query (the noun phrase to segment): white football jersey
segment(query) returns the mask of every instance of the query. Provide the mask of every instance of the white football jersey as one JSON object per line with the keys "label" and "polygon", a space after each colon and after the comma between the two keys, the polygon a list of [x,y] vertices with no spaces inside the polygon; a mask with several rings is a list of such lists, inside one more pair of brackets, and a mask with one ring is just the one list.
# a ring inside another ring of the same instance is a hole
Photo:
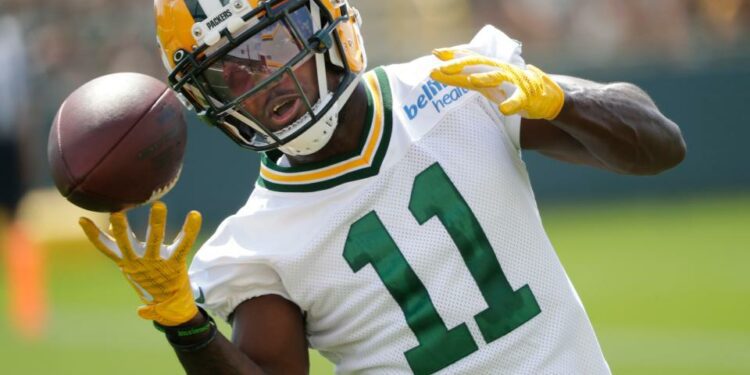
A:
{"label": "white football jersey", "polygon": [[[409,63],[378,68],[366,75],[369,106],[360,148],[355,152],[320,164],[290,167],[282,155],[272,152],[263,156],[258,184],[244,207],[225,221],[194,258],[189,275],[206,308],[225,320],[241,302],[261,295],[276,294],[296,303],[304,313],[309,344],[333,362],[339,374],[606,374],[610,373],[584,309],[544,231],[524,163],[520,157],[518,116],[503,117],[494,105],[479,94],[432,81],[428,74],[440,61],[430,56]],[[522,66],[520,45],[493,27],[485,27],[466,48]]]}

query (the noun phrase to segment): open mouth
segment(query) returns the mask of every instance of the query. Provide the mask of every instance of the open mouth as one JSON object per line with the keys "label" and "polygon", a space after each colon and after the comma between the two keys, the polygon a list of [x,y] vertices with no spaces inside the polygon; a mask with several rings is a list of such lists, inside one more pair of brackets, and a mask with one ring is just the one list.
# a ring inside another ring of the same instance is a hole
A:
{"label": "open mouth", "polygon": [[297,118],[303,103],[300,97],[296,95],[288,95],[276,98],[269,103],[266,110],[267,117],[272,122],[273,128],[278,130],[294,122]]}

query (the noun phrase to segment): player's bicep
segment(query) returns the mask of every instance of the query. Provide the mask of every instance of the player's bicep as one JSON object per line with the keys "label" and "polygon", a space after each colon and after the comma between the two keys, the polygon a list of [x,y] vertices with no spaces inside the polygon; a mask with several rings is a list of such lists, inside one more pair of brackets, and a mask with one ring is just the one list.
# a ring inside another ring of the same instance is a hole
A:
{"label": "player's bicep", "polygon": [[522,119],[520,130],[520,142],[522,150],[535,150],[548,157],[570,163],[587,165],[601,168],[605,166],[589,152],[583,144],[570,135],[546,120],[536,120]]}
{"label": "player's bicep", "polygon": [[276,295],[265,295],[241,303],[235,310],[232,316],[233,333],[232,341],[239,347],[242,352],[269,374],[308,374],[309,367],[308,347],[304,327],[304,317],[298,306],[284,298]]}

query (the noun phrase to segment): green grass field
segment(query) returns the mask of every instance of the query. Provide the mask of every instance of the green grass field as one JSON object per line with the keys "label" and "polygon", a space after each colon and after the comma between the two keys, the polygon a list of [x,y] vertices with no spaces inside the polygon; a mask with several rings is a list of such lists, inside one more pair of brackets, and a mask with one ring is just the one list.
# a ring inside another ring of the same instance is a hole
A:
{"label": "green grass field", "polygon": [[[547,230],[589,313],[613,372],[617,374],[750,374],[750,195],[723,198],[679,199],[664,201],[634,201],[580,205],[544,206],[542,212]],[[47,338],[37,343],[25,343],[12,334],[5,311],[6,296],[4,276],[0,290],[0,346],[2,374],[180,374],[180,368],[164,339],[149,325],[135,315],[136,298],[110,262],[83,243],[50,248],[51,316]],[[332,367],[319,357],[313,356],[313,374],[332,374]]]}

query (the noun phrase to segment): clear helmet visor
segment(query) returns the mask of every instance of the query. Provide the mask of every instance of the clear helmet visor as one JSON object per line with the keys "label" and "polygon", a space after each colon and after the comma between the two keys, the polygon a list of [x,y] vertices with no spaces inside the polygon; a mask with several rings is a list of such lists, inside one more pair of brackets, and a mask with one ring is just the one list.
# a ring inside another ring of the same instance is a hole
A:
{"label": "clear helmet visor", "polygon": [[196,80],[205,88],[214,106],[220,108],[226,115],[220,123],[229,134],[255,147],[282,144],[294,137],[316,118],[338,87],[340,80],[329,79],[324,66],[322,72],[326,79],[327,92],[320,92],[319,78],[321,59],[317,59],[308,46],[314,34],[314,23],[309,8],[302,6],[256,32],[208,67]]}

